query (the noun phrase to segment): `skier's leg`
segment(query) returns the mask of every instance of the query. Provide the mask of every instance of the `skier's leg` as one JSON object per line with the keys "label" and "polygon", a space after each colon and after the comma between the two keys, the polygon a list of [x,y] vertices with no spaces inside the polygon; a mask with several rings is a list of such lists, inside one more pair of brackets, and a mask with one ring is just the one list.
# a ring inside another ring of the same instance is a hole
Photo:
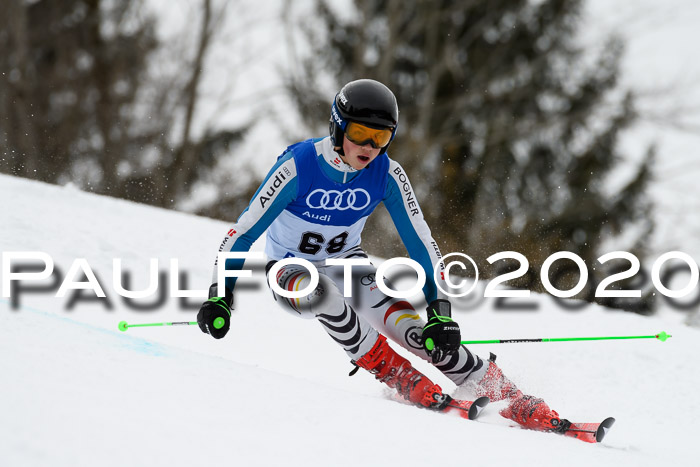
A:
{"label": "skier's leg", "polygon": [[[345,299],[364,318],[377,330],[424,360],[431,361],[422,344],[422,330],[426,323],[408,301],[385,296],[379,289],[375,281],[376,267],[370,266],[357,266],[353,268],[353,285],[352,296]],[[462,385],[472,372],[477,371],[485,366],[485,362],[477,356],[471,353],[465,346],[461,346],[457,352],[446,357],[435,365],[446,376],[458,385]],[[327,275],[342,289],[344,283],[342,267],[327,268]]]}
{"label": "skier's leg", "polygon": [[[442,393],[441,388],[417,370],[404,358],[394,352],[386,341],[371,325],[355,312],[352,306],[346,303],[336,284],[323,273],[319,272],[319,286],[311,294],[299,299],[291,299],[280,296],[273,291],[274,298],[284,309],[298,316],[306,318],[317,318],[329,335],[341,345],[351,359],[356,365],[369,371],[380,381],[397,390],[404,398],[415,404],[438,410],[444,410],[452,399]],[[282,267],[276,277],[277,284],[285,290],[302,290],[310,283],[310,275],[306,269],[297,265]]]}
{"label": "skier's leg", "polygon": [[[378,333],[368,322],[359,316],[346,302],[335,284],[322,271],[319,275],[319,285],[309,294],[300,298],[287,298],[279,295],[273,291],[273,296],[283,309],[297,316],[307,319],[316,318],[323,326],[325,330],[346,352],[351,359],[355,360],[367,353],[377,341]],[[303,290],[310,282],[311,278],[307,269],[299,265],[291,264],[280,268],[276,278],[277,284],[284,290]],[[270,262],[267,268],[268,272],[274,262]]]}
{"label": "skier's leg", "polygon": [[[524,394],[506,377],[495,363],[495,355],[488,362],[471,353],[465,346],[461,346],[458,351],[434,365],[458,386],[472,386],[478,396],[487,396],[493,401],[508,400],[508,406],[501,411],[501,415],[529,428],[545,430],[557,430],[563,427],[561,418],[542,399]],[[352,296],[346,299],[358,313],[382,333],[423,359],[430,360],[422,345],[422,330],[426,323],[418,314],[411,304],[404,300],[387,297],[378,289],[375,279],[376,269],[372,266],[353,267],[353,287]],[[327,268],[327,274],[339,287],[343,287],[343,272],[341,267]]]}

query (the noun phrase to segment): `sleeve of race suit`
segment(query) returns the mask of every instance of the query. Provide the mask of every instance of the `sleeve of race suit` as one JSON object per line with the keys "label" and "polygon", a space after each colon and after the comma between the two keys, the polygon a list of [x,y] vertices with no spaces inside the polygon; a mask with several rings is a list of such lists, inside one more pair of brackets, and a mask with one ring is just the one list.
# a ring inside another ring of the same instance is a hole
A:
{"label": "sleeve of race suit", "polygon": [[[433,238],[430,229],[425,220],[412,187],[404,170],[396,161],[391,159],[385,197],[383,201],[390,215],[411,258],[422,266],[426,274],[426,281],[423,291],[425,298],[428,303],[438,298],[446,298],[437,286],[434,271],[442,256],[436,242]],[[443,289],[447,290],[443,275],[438,272],[437,279]]]}
{"label": "sleeve of race suit", "polygon": [[[248,252],[252,245],[286,207],[291,202],[297,197],[298,186],[296,164],[291,150],[279,158],[277,162],[268,173],[251,200],[248,206],[239,217],[235,224],[231,226],[219,247],[219,252]],[[242,270],[244,259],[227,259],[225,263],[225,270]],[[227,292],[233,293],[236,277],[226,277],[225,282]],[[214,268],[212,283],[217,284],[217,259]],[[216,293],[216,288],[210,291],[210,296]]]}

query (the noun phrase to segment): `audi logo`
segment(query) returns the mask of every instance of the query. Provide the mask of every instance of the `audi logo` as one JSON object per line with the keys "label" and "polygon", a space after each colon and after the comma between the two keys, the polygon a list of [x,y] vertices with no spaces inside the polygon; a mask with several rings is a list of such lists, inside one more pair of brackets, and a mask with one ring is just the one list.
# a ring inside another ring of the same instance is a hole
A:
{"label": "audi logo", "polygon": [[369,193],[361,188],[356,189],[347,189],[343,191],[316,189],[309,194],[306,200],[307,206],[314,209],[320,209],[344,211],[350,209],[358,211],[367,208],[371,201]]}
{"label": "audi logo", "polygon": [[375,275],[373,274],[368,274],[370,275],[363,276],[360,281],[363,286],[368,286],[374,283],[375,281]]}

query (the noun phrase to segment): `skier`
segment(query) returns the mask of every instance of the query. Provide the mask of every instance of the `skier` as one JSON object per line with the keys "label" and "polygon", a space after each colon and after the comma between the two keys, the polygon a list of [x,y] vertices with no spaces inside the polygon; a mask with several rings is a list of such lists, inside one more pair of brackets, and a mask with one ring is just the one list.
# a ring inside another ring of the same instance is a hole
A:
{"label": "skier", "polygon": [[[273,292],[274,299],[284,308],[297,316],[317,319],[326,331],[345,351],[355,365],[368,371],[413,404],[437,411],[468,408],[472,402],[455,400],[391,348],[386,337],[431,363],[458,386],[472,386],[477,396],[486,396],[492,401],[508,400],[508,405],[500,414],[528,428],[550,431],[565,430],[567,423],[541,399],[526,395],[504,376],[493,356],[486,362],[459,343],[461,338],[458,324],[452,319],[450,301],[441,298],[433,272],[441,257],[406,174],[400,164],[388,157],[387,150],[396,134],[399,114],[396,98],[389,88],[374,80],[363,79],[347,83],[335,97],[331,107],[330,136],[306,140],[290,146],[278,159],[244,211],[225,237],[219,251],[245,252],[266,229],[267,272],[280,259],[294,257],[311,261],[319,270],[319,283],[312,293],[300,299],[283,297]],[[377,288],[374,265],[353,266],[354,286],[351,297],[344,297],[343,267],[325,265],[325,259],[368,258],[360,246],[360,235],[367,218],[380,202],[384,203],[410,256],[426,270],[426,281],[423,291],[427,304],[427,322],[422,320],[408,302],[386,296]],[[229,330],[235,278],[226,278],[224,297],[217,297],[216,269],[208,300],[202,306],[196,318],[201,330],[219,340]],[[309,270],[299,265],[283,265],[270,281],[274,281],[284,290],[303,290],[311,281]],[[244,261],[228,259],[225,265],[227,270],[240,269]],[[224,326],[216,328],[216,318]]]}

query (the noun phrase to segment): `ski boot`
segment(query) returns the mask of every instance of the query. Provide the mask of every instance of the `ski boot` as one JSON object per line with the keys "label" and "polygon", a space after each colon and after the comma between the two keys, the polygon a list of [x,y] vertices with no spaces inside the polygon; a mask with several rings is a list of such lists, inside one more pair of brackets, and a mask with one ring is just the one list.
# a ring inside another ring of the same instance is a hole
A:
{"label": "ski boot", "polygon": [[508,406],[499,412],[503,417],[513,420],[525,428],[541,431],[565,432],[571,424],[568,420],[561,419],[556,411],[552,410],[541,398],[537,398],[529,395],[521,395],[521,396],[511,400]]}
{"label": "ski boot", "polygon": [[477,384],[476,389],[477,396],[486,396],[492,401],[508,400],[508,406],[500,411],[500,415],[514,421],[525,428],[543,431],[565,432],[571,423],[559,417],[558,413],[550,408],[543,399],[524,394],[514,383],[504,376],[502,371],[495,363],[496,356],[492,353],[489,360],[487,369],[485,374]]}
{"label": "ski boot", "polygon": [[412,403],[432,410],[441,411],[445,410],[452,400],[451,396],[442,393],[441,388],[427,377],[413,367],[409,361],[396,353],[389,345],[383,335],[380,335],[372,349],[354,363],[359,367],[363,368],[374,374],[376,379],[384,383],[391,388],[395,388],[402,397]]}

